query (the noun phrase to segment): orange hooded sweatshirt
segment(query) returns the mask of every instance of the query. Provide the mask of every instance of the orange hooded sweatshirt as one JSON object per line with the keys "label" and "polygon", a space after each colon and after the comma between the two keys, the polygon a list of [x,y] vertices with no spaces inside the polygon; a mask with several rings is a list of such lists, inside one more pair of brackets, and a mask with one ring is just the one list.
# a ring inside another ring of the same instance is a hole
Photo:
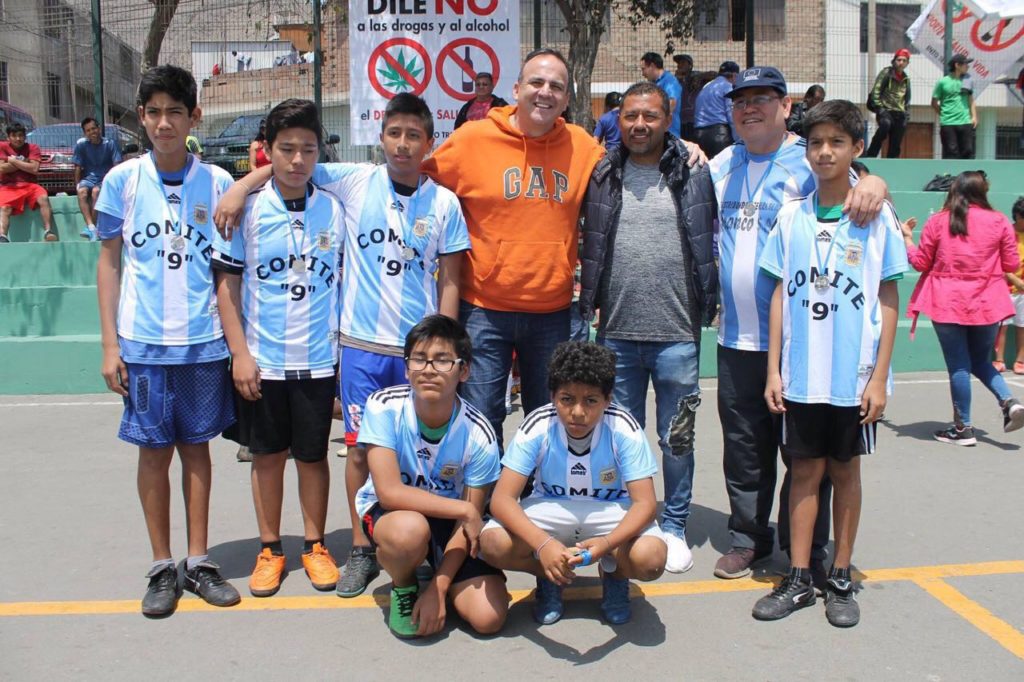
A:
{"label": "orange hooded sweatshirt", "polygon": [[466,254],[461,273],[460,297],[473,305],[499,311],[542,313],[565,309],[571,304],[578,247],[578,224],[582,202],[592,172],[604,151],[584,129],[557,119],[551,132],[533,139],[526,136],[509,122],[517,106],[492,108],[485,119],[464,124],[423,164],[424,172],[459,196],[473,247]]}

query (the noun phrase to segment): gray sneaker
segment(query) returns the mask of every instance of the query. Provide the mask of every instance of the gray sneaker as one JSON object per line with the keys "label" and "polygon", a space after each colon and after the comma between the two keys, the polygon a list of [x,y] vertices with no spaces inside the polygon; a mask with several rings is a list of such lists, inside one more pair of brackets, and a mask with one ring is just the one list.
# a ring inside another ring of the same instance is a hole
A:
{"label": "gray sneaker", "polygon": [[715,565],[714,574],[717,578],[728,579],[736,579],[749,575],[753,564],[771,556],[771,552],[756,554],[754,549],[747,548],[733,547],[730,551],[719,558]]}
{"label": "gray sneaker", "polygon": [[346,598],[356,597],[364,592],[369,583],[379,575],[380,571],[376,558],[374,550],[368,547],[353,547],[349,557],[341,572],[341,576],[336,586],[336,592],[339,597]]}
{"label": "gray sneaker", "polygon": [[847,575],[840,575],[834,570],[827,580],[825,592],[826,616],[829,623],[836,627],[853,627],[859,623],[860,609],[857,602],[855,586]]}
{"label": "gray sneaker", "polygon": [[1015,398],[1009,398],[1002,406],[1002,410],[1004,419],[1003,424],[1004,432],[1008,433],[1019,429],[1024,426],[1024,406]]}

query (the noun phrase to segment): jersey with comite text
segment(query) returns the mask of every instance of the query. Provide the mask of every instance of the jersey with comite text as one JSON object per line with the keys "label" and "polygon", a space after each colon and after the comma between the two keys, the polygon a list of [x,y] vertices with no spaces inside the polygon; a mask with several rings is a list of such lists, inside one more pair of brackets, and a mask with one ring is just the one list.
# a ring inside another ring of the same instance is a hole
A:
{"label": "jersey with comite text", "polygon": [[427,315],[438,311],[436,275],[440,256],[470,249],[470,240],[459,202],[453,193],[426,178],[411,197],[395,193],[385,165],[335,163],[317,165],[312,181],[340,199],[344,207],[346,236],[345,263],[342,278],[342,300],[339,330],[342,335],[365,342],[401,348],[410,329]]}
{"label": "jersey with comite text", "polygon": [[525,418],[502,459],[502,465],[525,476],[535,473],[535,484],[531,497],[619,502],[627,505],[631,503],[626,483],[654,476],[658,468],[645,434],[635,419],[622,407],[613,403],[607,408],[595,427],[588,452],[581,455],[573,454],[568,447],[568,435],[552,403],[538,409]]}
{"label": "jersey with comite text", "polygon": [[[909,267],[899,221],[891,205],[887,201],[878,217],[866,225],[853,225],[846,216],[835,222],[818,221],[814,205],[816,192],[803,200],[784,205],[768,238],[760,263],[765,272],[783,287],[783,325],[781,368],[784,397],[799,403],[827,403],[839,406],[859,406],[865,386],[875,370],[882,323],[878,293],[881,282],[899,278]],[[885,367],[888,393],[892,390],[891,370]]]}
{"label": "jersey with comite text", "polygon": [[[472,405],[459,399],[446,433],[437,444],[422,438],[415,410],[413,388],[407,384],[376,391],[367,399],[359,432],[359,443],[367,447],[378,446],[393,450],[397,456],[402,483],[451,499],[461,499],[464,487],[484,487],[497,481],[500,471],[497,440],[487,419]],[[371,476],[357,493],[355,504],[358,514],[363,515],[378,501]]]}
{"label": "jersey with comite text", "polygon": [[166,346],[192,345],[223,337],[216,301],[211,262],[213,251],[213,212],[220,198],[232,184],[232,177],[220,167],[196,161],[190,156],[181,184],[167,183],[161,180],[150,153],[115,166],[105,177],[95,209],[121,222],[119,232],[111,234],[101,232],[100,239],[123,238],[122,273],[117,320],[118,335],[128,340]]}
{"label": "jersey with comite text", "polygon": [[263,376],[270,379],[333,377],[338,358],[336,338],[339,312],[339,274],[344,232],[341,206],[335,197],[309,184],[303,210],[290,210],[271,182],[248,197],[243,221],[228,243],[218,234],[215,238],[214,268],[242,276],[242,312],[247,344]]}

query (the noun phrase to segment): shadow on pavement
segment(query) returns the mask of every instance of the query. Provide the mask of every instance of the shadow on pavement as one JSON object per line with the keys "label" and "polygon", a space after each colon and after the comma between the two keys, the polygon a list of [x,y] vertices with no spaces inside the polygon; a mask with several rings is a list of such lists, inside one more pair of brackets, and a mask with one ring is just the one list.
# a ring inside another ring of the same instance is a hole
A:
{"label": "shadow on pavement", "polygon": [[[210,558],[220,566],[222,576],[227,579],[247,578],[251,575],[260,547],[258,536],[224,542],[209,549]],[[326,534],[325,543],[339,567],[343,566],[347,559],[351,544],[351,529],[338,529]],[[287,559],[286,568],[288,572],[303,571],[301,556],[303,548],[303,537],[285,534],[282,538],[283,549]]]}
{"label": "shadow on pavement", "polygon": [[[950,422],[925,421],[906,424],[896,424],[884,419],[880,424],[891,431],[899,438],[909,438],[934,443],[937,447],[946,448],[956,448],[959,446],[939,442],[934,439],[934,433],[949,427]],[[1017,443],[996,441],[989,437],[988,433],[975,427],[976,437],[979,443],[983,443],[1004,451],[1018,451],[1022,447]],[[1014,437],[1008,434],[1003,437],[1010,438]]]}

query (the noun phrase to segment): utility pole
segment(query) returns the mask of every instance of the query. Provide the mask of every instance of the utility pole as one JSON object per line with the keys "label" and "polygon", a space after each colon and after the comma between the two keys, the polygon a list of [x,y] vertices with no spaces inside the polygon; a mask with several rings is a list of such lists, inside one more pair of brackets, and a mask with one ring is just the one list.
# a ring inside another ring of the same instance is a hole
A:
{"label": "utility pole", "polygon": [[945,29],[944,34],[944,59],[943,70],[947,69],[950,61],[953,55],[953,7],[954,3],[950,0],[944,2],[945,9],[944,24]]}
{"label": "utility pole", "polygon": [[[321,0],[312,0],[313,10],[313,48],[314,60],[313,71],[314,103],[322,119],[323,115],[322,78],[322,63],[321,40],[322,27],[321,6]],[[321,149],[321,161],[326,160],[326,151]]]}
{"label": "utility pole", "polygon": [[746,67],[750,68],[754,66],[755,62],[754,9],[755,4],[753,0],[746,0],[745,7],[745,26],[746,48]]}
{"label": "utility pole", "polygon": [[867,66],[865,72],[864,82],[866,90],[861,98],[862,101],[867,101],[867,97],[873,87],[875,72],[875,66],[877,50],[877,11],[876,0],[869,0],[867,4]]}
{"label": "utility pole", "polygon": [[541,0],[534,0],[533,4],[534,24],[534,49],[541,49]]}
{"label": "utility pole", "polygon": [[73,36],[74,27],[73,20],[69,19],[66,26],[67,36],[68,68],[72,110],[71,115],[71,120],[78,120],[75,62],[76,58],[74,47]]}
{"label": "utility pole", "polygon": [[92,0],[91,4],[92,14],[93,53],[94,75],[94,93],[95,117],[101,129],[103,129],[105,122],[104,70],[103,65],[102,35],[101,12],[100,0]]}

